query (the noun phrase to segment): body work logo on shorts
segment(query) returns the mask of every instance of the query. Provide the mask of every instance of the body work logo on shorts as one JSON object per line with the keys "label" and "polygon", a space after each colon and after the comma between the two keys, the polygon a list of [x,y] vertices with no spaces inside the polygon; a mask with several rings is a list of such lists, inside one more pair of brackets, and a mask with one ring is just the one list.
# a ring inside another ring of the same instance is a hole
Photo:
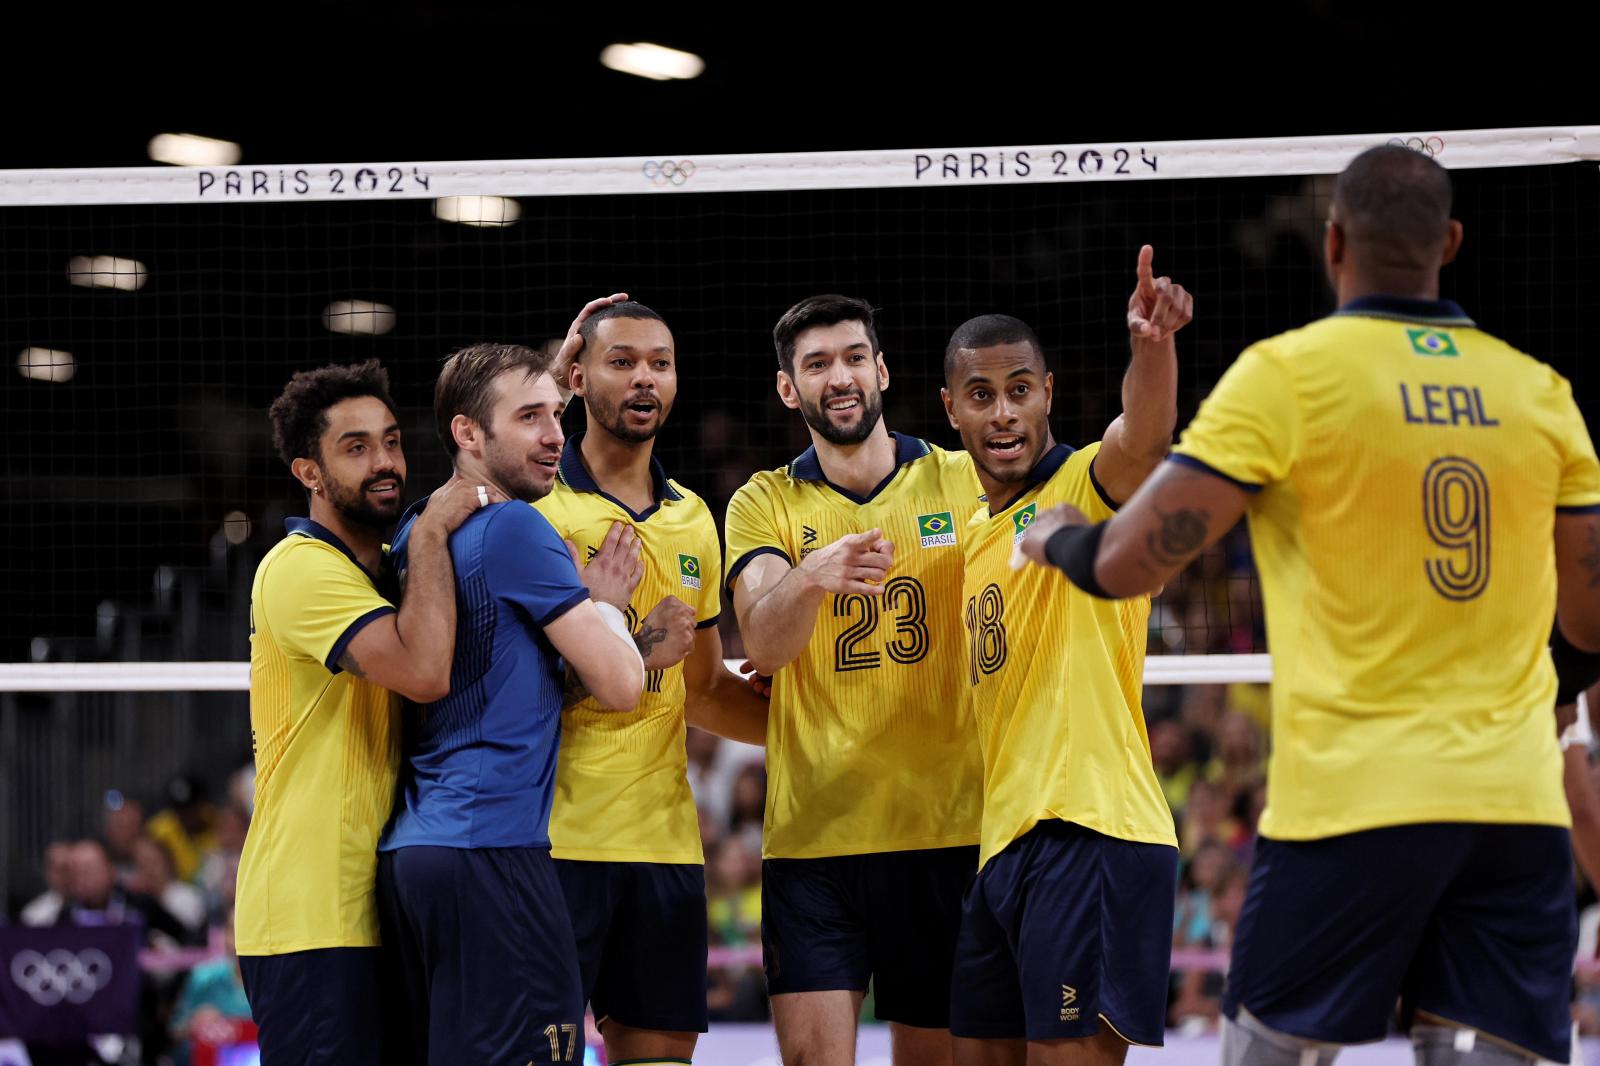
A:
{"label": "body work logo on shorts", "polygon": [[954,527],[952,512],[948,511],[918,516],[917,521],[921,547],[926,548],[945,546],[952,546],[957,543]]}
{"label": "body work logo on shorts", "polygon": [[1078,997],[1076,989],[1064,983],[1061,987],[1062,993],[1062,1003],[1059,1020],[1066,1022],[1077,1021],[1081,1010],[1074,1005]]}
{"label": "body work logo on shorts", "polygon": [[679,554],[680,581],[683,587],[697,590],[701,590],[701,569],[697,557],[685,554]]}
{"label": "body work logo on shorts", "polygon": [[1443,357],[1459,357],[1459,352],[1448,333],[1440,330],[1425,328],[1407,328],[1406,332],[1413,351],[1416,355]]}
{"label": "body work logo on shorts", "polygon": [[1014,543],[1022,538],[1036,517],[1037,503],[1032,503],[1020,510],[1013,516],[1014,534]]}

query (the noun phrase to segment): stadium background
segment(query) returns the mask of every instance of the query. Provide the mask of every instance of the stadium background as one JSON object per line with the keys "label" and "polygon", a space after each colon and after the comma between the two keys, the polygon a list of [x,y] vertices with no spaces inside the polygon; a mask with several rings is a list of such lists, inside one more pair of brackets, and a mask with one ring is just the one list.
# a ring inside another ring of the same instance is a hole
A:
{"label": "stadium background", "polygon": [[[1106,185],[524,199],[516,226],[480,230],[440,223],[423,200],[392,203],[0,209],[0,355],[40,342],[78,353],[78,375],[62,385],[0,377],[0,444],[5,454],[0,661],[242,659],[248,651],[244,607],[252,565],[304,503],[271,452],[262,411],[292,369],[378,354],[391,369],[406,431],[412,497],[444,474],[427,411],[433,368],[454,346],[489,337],[536,342],[559,335],[584,299],[622,288],[664,313],[678,338],[679,404],[657,447],[670,472],[706,497],[715,512],[751,471],[786,461],[805,446],[801,423],[772,397],[771,321],[800,295],[837,289],[873,300],[894,380],[885,408],[890,426],[957,447],[937,408],[938,356],[950,329],[971,313],[1009,310],[1039,329],[1058,377],[1055,433],[1072,444],[1093,439],[1115,411],[1125,346],[1121,315],[1139,242],[1197,295],[1197,322],[1181,336],[1180,424],[1241,345],[1329,310],[1318,245],[1327,181],[1296,177]],[[447,12],[415,5],[380,20],[347,5],[295,20],[264,13],[247,26],[257,51],[221,68],[206,59],[228,24],[152,45],[177,61],[117,67],[121,48],[73,35],[78,76],[50,78],[40,56],[41,103],[12,115],[0,167],[139,166],[152,133],[189,129],[241,142],[249,163],[557,157],[1100,142],[1529,125],[1571,116],[1520,112],[1482,83],[1396,93],[1390,86],[1303,83],[1303,106],[1276,109],[1261,91],[1262,68],[1222,62],[1229,39],[1212,27],[1175,46],[1172,26],[1083,25],[1069,38],[998,24],[938,40],[918,25],[801,19],[773,34],[655,14],[610,26],[488,9]],[[38,892],[47,842],[101,833],[109,790],[161,809],[176,774],[200,781],[219,805],[249,750],[243,696],[230,694],[0,695],[0,883],[8,916]],[[1592,166],[1456,173],[1469,244],[1445,285],[1485,325],[1572,376],[1585,414],[1594,415],[1596,177]],[[1263,749],[1259,689],[1197,686],[1149,690],[1150,709],[1176,747],[1170,781],[1223,780],[1185,839],[1191,858],[1213,843],[1200,891],[1209,907],[1247,862],[1254,778]],[[1152,653],[1265,651],[1244,539],[1237,536],[1169,593],[1153,634]],[[1270,33],[1291,47],[1267,71],[1337,69],[1374,31],[1368,14],[1306,3],[1277,10]],[[649,83],[603,70],[592,59],[607,42],[640,39],[689,48],[707,57],[707,75],[689,83]],[[127,254],[151,267],[139,293],[106,293],[65,284],[69,256]],[[374,298],[397,309],[397,328],[382,337],[337,336],[320,322],[330,299]],[[723,752],[710,833],[740,839],[738,775]],[[1413,59],[1424,30],[1435,77],[1442,57],[1437,28],[1388,25]],[[1176,936],[1206,947],[1200,924]]]}

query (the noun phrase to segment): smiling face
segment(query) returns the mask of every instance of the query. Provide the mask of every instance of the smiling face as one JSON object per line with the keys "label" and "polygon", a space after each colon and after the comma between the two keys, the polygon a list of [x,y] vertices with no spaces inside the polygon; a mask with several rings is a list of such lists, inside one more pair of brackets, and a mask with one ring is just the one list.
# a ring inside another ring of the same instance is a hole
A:
{"label": "smiling face", "polygon": [[881,353],[876,353],[864,323],[848,319],[837,323],[811,327],[795,336],[792,369],[779,372],[778,393],[788,407],[799,410],[808,426],[820,437],[834,445],[851,446],[867,440],[879,423],[882,412],[882,391],[888,387],[889,375]]}
{"label": "smiling face", "polygon": [[1054,443],[1048,423],[1054,377],[1045,370],[1042,357],[1030,342],[1016,342],[975,349],[959,349],[954,355],[942,394],[950,424],[960,433],[964,447],[971,454],[985,489],[992,496],[1025,480],[1038,461]]}
{"label": "smiling face", "polygon": [[564,437],[560,422],[564,407],[554,379],[549,373],[530,374],[518,366],[501,373],[491,385],[495,396],[488,425],[483,427],[476,444],[489,477],[511,497],[529,502],[539,499],[551,492],[558,468]]}
{"label": "smiling face", "polygon": [[677,381],[673,336],[660,319],[617,317],[600,322],[572,370],[571,385],[586,404],[590,425],[600,427],[622,441],[635,444],[649,441],[660,431],[675,401]]}
{"label": "smiling face", "polygon": [[376,397],[366,396],[345,399],[325,410],[326,427],[319,440],[319,456],[315,461],[324,495],[344,520],[356,525],[382,530],[392,525],[401,514],[406,467],[399,426],[387,405]]}

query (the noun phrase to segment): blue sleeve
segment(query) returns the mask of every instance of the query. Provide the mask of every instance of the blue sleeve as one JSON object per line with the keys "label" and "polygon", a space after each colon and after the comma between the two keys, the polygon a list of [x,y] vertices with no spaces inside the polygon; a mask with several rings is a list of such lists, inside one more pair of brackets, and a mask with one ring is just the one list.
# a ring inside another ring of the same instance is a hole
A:
{"label": "blue sleeve", "polygon": [[514,501],[500,506],[500,512],[492,517],[484,539],[484,572],[496,597],[519,606],[539,628],[548,625],[589,597],[564,542],[547,519],[531,506]]}

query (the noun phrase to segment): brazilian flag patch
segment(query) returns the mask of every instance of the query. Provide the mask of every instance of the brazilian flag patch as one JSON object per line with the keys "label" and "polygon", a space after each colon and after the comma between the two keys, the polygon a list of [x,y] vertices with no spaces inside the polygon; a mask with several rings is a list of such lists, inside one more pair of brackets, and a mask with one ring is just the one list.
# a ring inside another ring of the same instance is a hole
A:
{"label": "brazilian flag patch", "polygon": [[697,590],[701,590],[701,568],[696,556],[684,554],[679,554],[680,581],[683,587]]}
{"label": "brazilian flag patch", "polygon": [[1022,538],[1035,519],[1037,505],[1032,503],[1019,510],[1013,515],[1014,535],[1014,542]]}
{"label": "brazilian flag patch", "polygon": [[917,520],[921,547],[926,548],[955,545],[957,541],[954,526],[952,512],[946,511],[938,513],[918,516]]}
{"label": "brazilian flag patch", "polygon": [[1414,353],[1421,356],[1444,357],[1458,357],[1459,353],[1449,333],[1441,330],[1423,327],[1405,329]]}

